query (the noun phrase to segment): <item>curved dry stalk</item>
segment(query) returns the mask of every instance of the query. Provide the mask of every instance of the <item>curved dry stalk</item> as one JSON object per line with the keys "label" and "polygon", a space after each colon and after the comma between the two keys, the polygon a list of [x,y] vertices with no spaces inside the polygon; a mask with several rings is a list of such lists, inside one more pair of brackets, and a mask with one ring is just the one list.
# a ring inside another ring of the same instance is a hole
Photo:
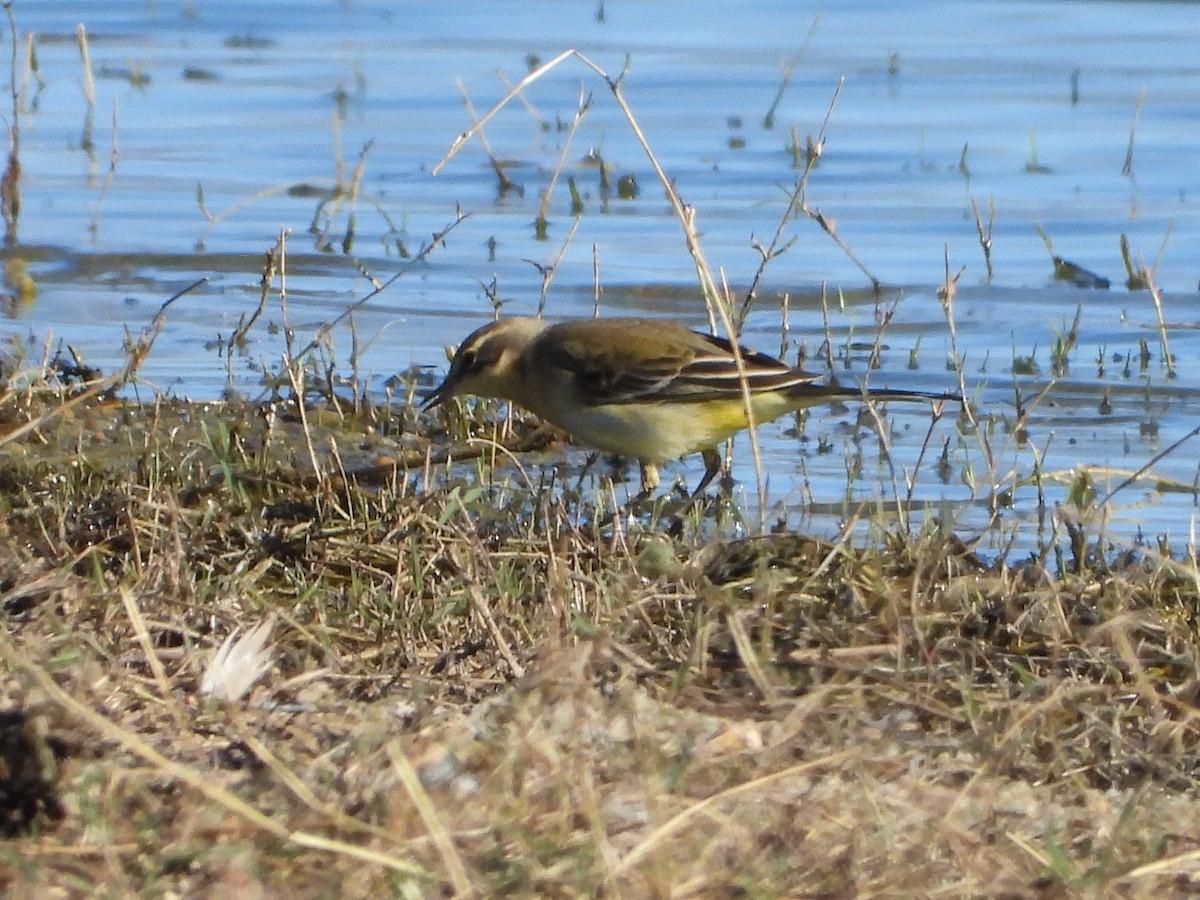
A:
{"label": "curved dry stalk", "polygon": [[536,221],[540,236],[544,235],[547,223],[547,214],[555,186],[566,164],[567,158],[575,135],[583,119],[592,107],[593,101],[590,93],[584,95],[581,89],[578,105],[564,139],[558,161],[552,173],[548,184],[543,194]]}
{"label": "curved dry stalk", "polygon": [[811,26],[800,49],[795,53],[791,59],[782,63],[783,75],[775,97],[770,105],[762,123],[764,128],[768,130],[773,129],[775,116],[777,110],[800,62],[807,53],[822,17],[819,12],[814,18]]}
{"label": "curved dry stalk", "polygon": [[1170,349],[1164,317],[1161,291],[1157,287],[1150,272],[1145,266],[1145,261],[1141,260],[1143,270],[1146,276],[1147,287],[1152,299],[1156,314],[1157,331],[1160,347],[1167,370],[1168,381],[1177,377],[1174,361]]}
{"label": "curved dry stalk", "polygon": [[615,79],[587,56],[572,48],[564,51],[526,75],[499,101],[468,129],[457,136],[444,156],[430,171],[434,176],[502,109],[529,86],[567,59],[575,58],[604,80],[660,182],[683,232],[687,249],[694,263],[703,298],[711,320],[719,321],[722,329],[733,344],[735,362],[740,376],[748,432],[755,460],[761,524],[766,525],[766,479],[761,467],[758,437],[744,365],[737,339],[738,329],[730,313],[728,298],[718,288],[702,250],[695,222],[696,208],[684,203],[674,185],[665,172],[621,90],[626,69]]}
{"label": "curved dry stalk", "polygon": [[738,784],[709,796],[692,804],[656,828],[619,861],[608,874],[609,878],[615,879],[637,865],[668,838],[686,826],[697,816],[718,803],[767,786],[786,778],[803,776],[814,771],[841,764],[858,756],[857,752],[848,750],[831,754]]}
{"label": "curved dry stalk", "polygon": [[9,637],[0,634],[0,656],[13,668],[25,671],[52,703],[105,739],[114,742],[159,771],[164,776],[186,785],[248,824],[283,841],[377,864],[419,879],[437,881],[436,877],[418,865],[392,853],[378,851],[307,831],[295,830],[215,783],[209,772],[202,772],[165,756],[137,735],[121,727],[87,706],[60,687],[48,671],[16,649]]}
{"label": "curved dry stalk", "polygon": [[1187,441],[1200,434],[1200,426],[1197,426],[1169,446],[1153,456],[1148,462],[1131,474],[1111,490],[1107,494],[1100,502],[1101,506],[1108,504],[1112,499],[1114,495],[1140,480],[1153,466],[1171,454]]}
{"label": "curved dry stalk", "polygon": [[542,277],[542,285],[540,290],[537,316],[541,317],[544,313],[548,298],[548,293],[553,280],[567,252],[582,219],[581,215],[576,215],[570,229],[560,248],[555,260],[550,265],[542,265],[529,260],[537,269]]}
{"label": "curved dry stalk", "polygon": [[464,862],[451,837],[443,819],[425,788],[415,768],[396,739],[386,745],[386,752],[401,783],[417,810],[445,864],[447,875],[459,897],[468,897],[474,893]]}
{"label": "curved dry stalk", "polygon": [[[358,300],[350,304],[335,317],[319,326],[310,342],[298,353],[288,353],[289,362],[295,361],[316,349],[336,326],[351,316],[367,303],[385,291],[405,274],[425,260],[444,240],[449,233],[471,215],[456,209],[456,217],[439,231],[434,233],[426,244],[398,271]],[[284,333],[291,333],[286,328]]]}

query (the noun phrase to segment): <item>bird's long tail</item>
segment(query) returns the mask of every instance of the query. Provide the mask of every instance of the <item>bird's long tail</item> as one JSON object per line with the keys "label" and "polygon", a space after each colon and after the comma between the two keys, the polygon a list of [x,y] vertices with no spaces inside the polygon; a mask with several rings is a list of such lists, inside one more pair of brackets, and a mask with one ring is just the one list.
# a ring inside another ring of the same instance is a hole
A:
{"label": "bird's long tail", "polygon": [[903,389],[849,387],[837,385],[827,385],[805,384],[792,389],[789,393],[799,397],[810,398],[816,401],[824,399],[860,400],[864,399],[883,400],[894,400],[965,403],[964,398],[959,394],[916,391]]}
{"label": "bird's long tail", "polygon": [[[961,394],[916,391],[901,389],[877,388],[867,388],[865,394],[872,399],[890,399],[936,401],[947,401],[961,404],[965,402]],[[862,396],[863,391],[851,389],[846,392],[852,396]]]}

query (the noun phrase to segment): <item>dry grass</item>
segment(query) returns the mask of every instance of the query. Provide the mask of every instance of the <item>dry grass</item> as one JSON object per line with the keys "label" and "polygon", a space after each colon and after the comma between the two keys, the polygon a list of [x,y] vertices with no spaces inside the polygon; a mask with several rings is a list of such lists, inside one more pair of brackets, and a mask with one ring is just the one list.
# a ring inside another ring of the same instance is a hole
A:
{"label": "dry grass", "polygon": [[[867,551],[787,533],[740,540],[668,537],[668,523],[624,518],[618,528],[591,514],[603,500],[483,454],[447,469],[441,421],[413,420],[411,408],[369,408],[350,418],[307,409],[305,419],[244,404],[131,406],[99,393],[49,418],[77,389],[40,386],[0,394],[0,428],[9,435],[36,418],[43,423],[0,449],[0,603],[6,621],[0,723],[0,878],[7,896],[526,896],[530,897],[1185,896],[1200,887],[1198,576],[1194,563],[1125,555],[1072,574],[986,565],[946,535],[916,534]],[[243,701],[219,703],[199,691],[207,662],[229,634],[273,615],[275,665]]]}
{"label": "dry grass", "polygon": [[[333,374],[312,364],[332,329],[412,268],[405,266],[297,349],[285,327],[289,366],[269,383],[302,403],[130,404],[114,397],[150,351],[167,305],[129,349],[129,366],[107,378],[57,361],[32,374],[0,356],[0,892],[9,897],[775,897],[1171,897],[1200,891],[1199,570],[1195,562],[1130,553],[1109,559],[1071,524],[1071,571],[981,561],[949,534],[914,532],[865,550],[787,532],[733,540],[700,513],[687,522],[617,514],[611,493],[559,477],[527,454],[558,438],[483,415],[418,420],[411,404],[377,405],[354,376],[352,401],[333,403]],[[792,128],[799,177],[741,304],[706,265],[694,209],[680,198],[624,98],[623,78],[568,50],[528,74],[456,142],[434,173],[507,104],[560,63],[578,63],[603,82],[644,151],[677,217],[714,328],[734,336],[770,263],[790,247],[789,220],[803,211],[859,266],[877,294],[882,286],[804,191],[825,145],[824,123],[803,156]],[[393,221],[362,187],[369,143],[348,178],[342,160],[312,219],[319,246],[353,250],[360,204]],[[209,667],[217,653],[252,682],[263,653],[241,662],[247,633],[268,641],[271,664],[241,700]],[[978,481],[998,496],[1016,481],[983,428]],[[14,137],[0,191],[0,212],[15,237],[20,166]],[[968,395],[954,324],[955,276],[947,259],[943,300],[959,388]],[[282,236],[263,273],[263,306],[286,257]],[[992,218],[974,214],[990,280]],[[210,228],[276,188],[209,215]],[[463,218],[458,217],[415,254],[420,263]],[[258,319],[255,312],[228,340],[237,346]],[[568,158],[566,140],[545,201]],[[513,187],[489,150],[502,190]],[[545,268],[543,300],[559,261]],[[86,143],[95,103],[88,86]],[[582,96],[571,134],[590,105]]]}

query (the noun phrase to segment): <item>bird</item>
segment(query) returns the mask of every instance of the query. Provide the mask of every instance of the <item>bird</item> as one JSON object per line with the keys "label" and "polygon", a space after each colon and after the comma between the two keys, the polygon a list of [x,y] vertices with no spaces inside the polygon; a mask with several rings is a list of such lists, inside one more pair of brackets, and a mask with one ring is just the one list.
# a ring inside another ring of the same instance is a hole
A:
{"label": "bird", "polygon": [[501,317],[467,335],[454,353],[445,379],[422,399],[425,411],[441,406],[454,397],[467,394],[510,401],[569,433],[576,441],[607,453],[637,459],[641,468],[641,496],[650,496],[660,484],[660,464],[699,452],[707,468],[692,497],[699,496],[722,469],[718,445],[748,425],[747,395],[755,424],[763,424],[791,412],[839,399],[884,399],[962,402],[961,396],[895,389],[851,388],[815,383],[822,377],[787,363],[719,336],[698,332],[673,321],[644,318],[603,318],[573,319],[552,323],[540,317]]}

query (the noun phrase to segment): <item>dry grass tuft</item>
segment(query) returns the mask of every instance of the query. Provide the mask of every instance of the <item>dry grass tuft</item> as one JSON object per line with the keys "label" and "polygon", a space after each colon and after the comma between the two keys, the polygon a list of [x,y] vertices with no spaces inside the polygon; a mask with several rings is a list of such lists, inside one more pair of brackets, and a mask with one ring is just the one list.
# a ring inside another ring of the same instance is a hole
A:
{"label": "dry grass tuft", "polygon": [[[405,409],[296,417],[243,403],[130,405],[97,393],[74,403],[75,387],[36,391],[28,381],[0,396],[0,426],[6,434],[42,422],[0,449],[0,604],[6,621],[0,723],[0,880],[8,897],[61,893],[271,896],[870,896],[874,895],[1182,897],[1200,886],[1197,576],[1195,564],[1129,554],[1069,573],[987,564],[945,534],[894,536],[884,548],[860,549],[786,533],[740,540],[670,537],[670,525],[643,518],[605,525],[606,499],[516,469],[489,439],[448,468],[446,436]],[[274,616],[273,666],[242,701],[216,702],[199,689],[210,659],[229,633]],[[479,422],[459,420],[455,434],[478,433]]]}

